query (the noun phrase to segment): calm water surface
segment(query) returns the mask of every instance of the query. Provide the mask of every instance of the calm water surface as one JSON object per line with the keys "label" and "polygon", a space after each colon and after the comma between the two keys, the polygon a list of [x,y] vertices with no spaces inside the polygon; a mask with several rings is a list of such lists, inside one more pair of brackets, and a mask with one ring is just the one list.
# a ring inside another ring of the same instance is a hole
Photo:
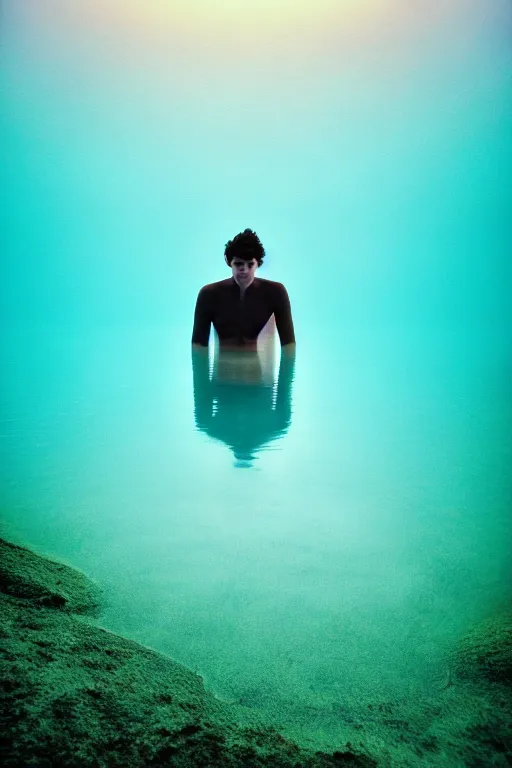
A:
{"label": "calm water surface", "polygon": [[507,591],[510,441],[509,360],[503,341],[492,331],[349,330],[342,340],[301,338],[295,364],[279,360],[279,348],[235,369],[230,361],[191,363],[189,329],[166,328],[81,331],[55,329],[13,332],[3,345],[6,375],[1,379],[3,535],[79,567],[105,587],[106,606],[100,624],[168,654],[200,672],[216,694],[269,710],[314,706],[318,712],[348,698],[359,701],[436,689],[445,668],[444,654],[450,642],[488,611]]}

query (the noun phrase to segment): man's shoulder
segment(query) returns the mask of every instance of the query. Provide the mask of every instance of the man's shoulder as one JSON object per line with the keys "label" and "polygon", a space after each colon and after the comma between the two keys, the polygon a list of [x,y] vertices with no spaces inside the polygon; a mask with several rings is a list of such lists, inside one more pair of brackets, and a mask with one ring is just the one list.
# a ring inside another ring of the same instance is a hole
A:
{"label": "man's shoulder", "polygon": [[206,284],[200,289],[200,293],[206,294],[210,294],[215,293],[224,289],[230,286],[233,281],[229,278],[226,279]]}
{"label": "man's shoulder", "polygon": [[270,292],[281,293],[286,290],[284,284],[280,282],[262,278],[255,278],[255,282],[257,282],[264,289]]}
{"label": "man's shoulder", "polygon": [[[221,280],[206,284],[200,289],[200,294],[204,296],[211,296],[233,288],[233,278],[228,278]],[[266,292],[276,295],[281,295],[287,291],[284,284],[280,282],[258,277],[254,279],[254,286]]]}
{"label": "man's shoulder", "polygon": [[262,293],[268,297],[267,301],[270,301],[275,308],[284,307],[289,303],[289,298],[287,290],[285,286],[282,282],[263,279],[261,279],[261,287]]}

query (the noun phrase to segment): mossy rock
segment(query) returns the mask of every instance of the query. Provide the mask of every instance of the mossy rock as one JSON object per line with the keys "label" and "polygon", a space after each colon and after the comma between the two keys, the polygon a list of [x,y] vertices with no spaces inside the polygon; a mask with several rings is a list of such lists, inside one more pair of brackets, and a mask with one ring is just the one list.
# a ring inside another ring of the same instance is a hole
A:
{"label": "mossy rock", "polygon": [[86,575],[66,564],[48,559],[0,538],[0,658],[0,708],[2,715],[0,754],[4,768],[36,767],[45,768],[196,768],[374,768],[379,762],[368,755],[361,741],[356,751],[348,742],[340,750],[330,753],[303,748],[261,721],[257,714],[246,714],[244,727],[238,721],[238,709],[221,701],[205,688],[203,678],[169,657],[91,623],[86,619],[100,605],[101,591]]}
{"label": "mossy rock", "polygon": [[102,594],[99,586],[79,570],[70,566],[38,555],[25,547],[17,545],[0,538],[0,592],[17,600],[21,600],[33,606],[44,607],[93,616],[98,615],[100,608]]}
{"label": "mossy rock", "polygon": [[475,682],[484,681],[501,684],[509,687],[512,686],[512,607],[508,605],[501,610],[481,622],[467,633],[459,642],[452,654],[453,669],[457,678],[461,680],[467,680]]}

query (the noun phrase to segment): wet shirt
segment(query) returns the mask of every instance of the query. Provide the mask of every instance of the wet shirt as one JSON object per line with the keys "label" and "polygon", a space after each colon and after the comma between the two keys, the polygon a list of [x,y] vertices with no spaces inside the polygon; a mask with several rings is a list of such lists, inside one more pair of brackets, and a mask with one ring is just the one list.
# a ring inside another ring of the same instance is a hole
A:
{"label": "wet shirt", "polygon": [[239,286],[232,277],[227,279],[206,285],[199,291],[195,309],[192,342],[207,346],[210,332],[210,325],[213,324],[221,343],[244,345],[255,343],[259,334],[273,314],[282,346],[295,341],[294,330],[288,293],[282,283],[255,277],[242,296]]}

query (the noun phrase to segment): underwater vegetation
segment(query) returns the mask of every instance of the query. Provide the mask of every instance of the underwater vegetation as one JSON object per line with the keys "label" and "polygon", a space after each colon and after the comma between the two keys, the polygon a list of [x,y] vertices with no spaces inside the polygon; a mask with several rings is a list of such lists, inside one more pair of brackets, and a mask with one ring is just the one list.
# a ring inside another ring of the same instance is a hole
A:
{"label": "underwater vegetation", "polygon": [[[139,768],[150,766],[233,768],[325,768],[329,767],[374,768],[381,766],[509,766],[512,760],[511,649],[511,607],[503,606],[461,638],[452,651],[450,679],[435,702],[393,703],[368,705],[366,715],[356,721],[345,712],[334,713],[345,723],[351,739],[330,752],[302,746],[274,728],[253,708],[224,702],[206,689],[200,676],[166,656],[98,626],[102,589],[79,571],[0,539],[0,604],[2,609],[0,687],[1,717],[0,760],[8,768],[31,766],[42,768]],[[422,707],[423,721],[414,716]]]}

